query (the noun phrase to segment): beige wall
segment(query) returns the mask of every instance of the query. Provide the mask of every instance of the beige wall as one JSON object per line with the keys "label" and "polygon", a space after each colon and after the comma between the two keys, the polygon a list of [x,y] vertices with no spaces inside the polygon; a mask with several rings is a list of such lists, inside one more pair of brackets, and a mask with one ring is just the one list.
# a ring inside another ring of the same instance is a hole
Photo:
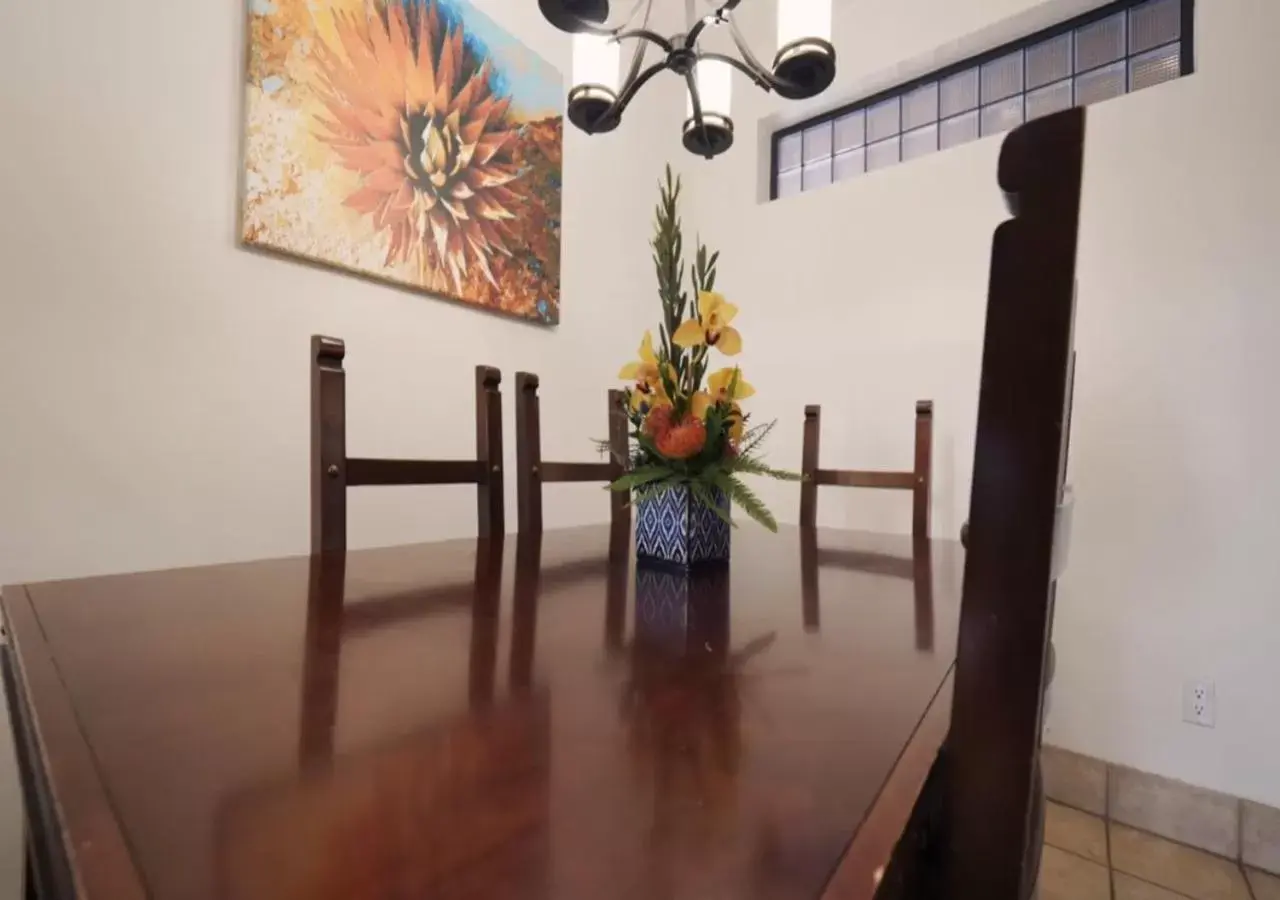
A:
{"label": "beige wall", "polygon": [[[1059,667],[1048,731],[1051,742],[1095,756],[1273,804],[1280,803],[1278,661],[1280,488],[1273,457],[1280,438],[1272,394],[1280,375],[1277,241],[1280,237],[1280,183],[1273,164],[1280,139],[1280,94],[1271,63],[1280,7],[1271,0],[1199,0],[1197,75],[1096,106],[1090,112],[1079,271],[1078,372],[1071,468],[1078,498],[1072,563],[1062,586],[1056,626]],[[722,286],[742,308],[745,374],[761,389],[754,408],[783,422],[774,445],[778,464],[800,463],[800,411],[807,402],[824,404],[823,456],[834,464],[900,467],[911,461],[912,401],[929,396],[937,402],[934,525],[940,535],[956,535],[968,507],[990,235],[1004,214],[993,180],[1000,139],[988,139],[791,200],[760,205],[768,133],[816,106],[781,105],[738,80],[735,111],[740,144],[723,159],[697,170],[697,217],[704,234],[723,253]],[[865,0],[835,5],[841,76],[832,96],[849,100],[1034,30],[1081,5],[1020,0]],[[868,492],[823,492],[820,517],[827,524],[906,532],[910,526],[910,502]],[[1181,723],[1181,689],[1187,678],[1210,678],[1217,683],[1218,724],[1210,731]],[[748,33],[764,52],[772,47],[771,3],[743,6]],[[760,492],[784,518],[797,516],[795,490],[765,483]]]}
{"label": "beige wall", "polygon": [[[482,362],[500,366],[507,379],[508,460],[514,460],[512,386],[517,369],[543,376],[544,442],[548,457],[594,460],[591,438],[606,436],[604,393],[656,307],[647,243],[658,174],[675,149],[680,98],[674,81],[649,88],[616,134],[594,139],[567,130],[564,209],[563,325],[549,330],[236,248],[244,3],[122,1],[110,3],[3,3],[0,10],[0,473],[0,583],[298,553],[308,550],[308,346],[311,333],[338,335],[348,343],[349,448],[353,455],[461,457],[474,453],[473,366]],[[368,489],[353,494],[352,544],[390,544],[474,531],[474,490]],[[531,2],[474,1],[564,71],[568,69],[569,40],[546,25]],[[545,510],[550,525],[606,520],[609,503],[597,486],[567,486]],[[514,482],[509,478],[509,523],[515,527]]]}

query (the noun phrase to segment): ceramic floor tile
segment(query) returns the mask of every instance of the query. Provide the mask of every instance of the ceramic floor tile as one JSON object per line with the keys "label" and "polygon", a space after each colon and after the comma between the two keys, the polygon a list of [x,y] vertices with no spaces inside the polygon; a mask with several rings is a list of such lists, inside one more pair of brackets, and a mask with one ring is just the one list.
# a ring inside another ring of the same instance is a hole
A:
{"label": "ceramic floor tile", "polygon": [[1108,864],[1106,827],[1103,819],[1051,802],[1046,808],[1045,844],[1069,851],[1104,865]]}
{"label": "ceramic floor tile", "polygon": [[1137,876],[1142,879],[1197,900],[1252,900],[1242,870],[1231,861],[1124,826],[1112,824],[1110,828],[1111,862],[1115,870]]}
{"label": "ceramic floor tile", "polygon": [[1141,880],[1126,874],[1117,872],[1113,874],[1114,886],[1114,900],[1186,900],[1185,896]]}
{"label": "ceramic floor tile", "polygon": [[1280,878],[1251,868],[1248,872],[1248,878],[1253,890],[1256,900],[1280,900]]}
{"label": "ceramic floor tile", "polygon": [[1044,846],[1038,892],[1038,900],[1111,900],[1108,870],[1102,866],[1070,853],[1051,846]]}

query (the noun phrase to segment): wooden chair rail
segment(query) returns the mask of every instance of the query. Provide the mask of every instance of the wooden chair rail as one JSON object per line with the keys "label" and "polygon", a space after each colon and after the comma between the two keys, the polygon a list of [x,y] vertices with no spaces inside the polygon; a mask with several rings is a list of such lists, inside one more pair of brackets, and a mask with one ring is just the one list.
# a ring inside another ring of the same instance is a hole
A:
{"label": "wooden chair rail", "polygon": [[422,485],[478,484],[486,479],[487,473],[482,462],[475,460],[442,461],[349,458],[347,462],[347,487],[362,486],[399,486]]}
{"label": "wooden chair rail", "polygon": [[813,477],[817,486],[836,486],[854,488],[878,489],[914,490],[918,479],[914,472],[896,472],[818,469]]}
{"label": "wooden chair rail", "polygon": [[604,481],[609,481],[614,478],[615,466],[610,463],[573,463],[543,462],[535,473],[543,483],[574,483]]}

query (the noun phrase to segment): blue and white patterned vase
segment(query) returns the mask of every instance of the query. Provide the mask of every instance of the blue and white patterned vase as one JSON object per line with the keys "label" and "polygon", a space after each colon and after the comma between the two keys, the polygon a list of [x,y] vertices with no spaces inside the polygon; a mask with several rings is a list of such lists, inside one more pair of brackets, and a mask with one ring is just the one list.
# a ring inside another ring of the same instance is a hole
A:
{"label": "blue and white patterned vase", "polygon": [[[636,548],[638,561],[658,563],[685,568],[702,564],[727,563],[730,555],[730,524],[694,497],[689,487],[677,487],[663,492],[654,497],[638,496],[636,504]],[[716,505],[728,516],[730,506],[728,497],[722,491],[715,491]]]}

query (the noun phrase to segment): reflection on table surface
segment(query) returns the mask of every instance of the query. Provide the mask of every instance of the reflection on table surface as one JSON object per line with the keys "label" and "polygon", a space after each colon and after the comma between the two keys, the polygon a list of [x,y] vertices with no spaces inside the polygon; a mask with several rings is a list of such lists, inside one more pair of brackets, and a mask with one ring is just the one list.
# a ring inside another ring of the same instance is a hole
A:
{"label": "reflection on table surface", "polygon": [[633,566],[630,535],[604,526],[501,541],[464,541],[34,586],[30,591],[140,869],[154,897],[292,900],[296,898],[815,898],[824,884],[954,659],[962,562],[959,545],[836,531],[736,532],[732,567],[688,576]]}

